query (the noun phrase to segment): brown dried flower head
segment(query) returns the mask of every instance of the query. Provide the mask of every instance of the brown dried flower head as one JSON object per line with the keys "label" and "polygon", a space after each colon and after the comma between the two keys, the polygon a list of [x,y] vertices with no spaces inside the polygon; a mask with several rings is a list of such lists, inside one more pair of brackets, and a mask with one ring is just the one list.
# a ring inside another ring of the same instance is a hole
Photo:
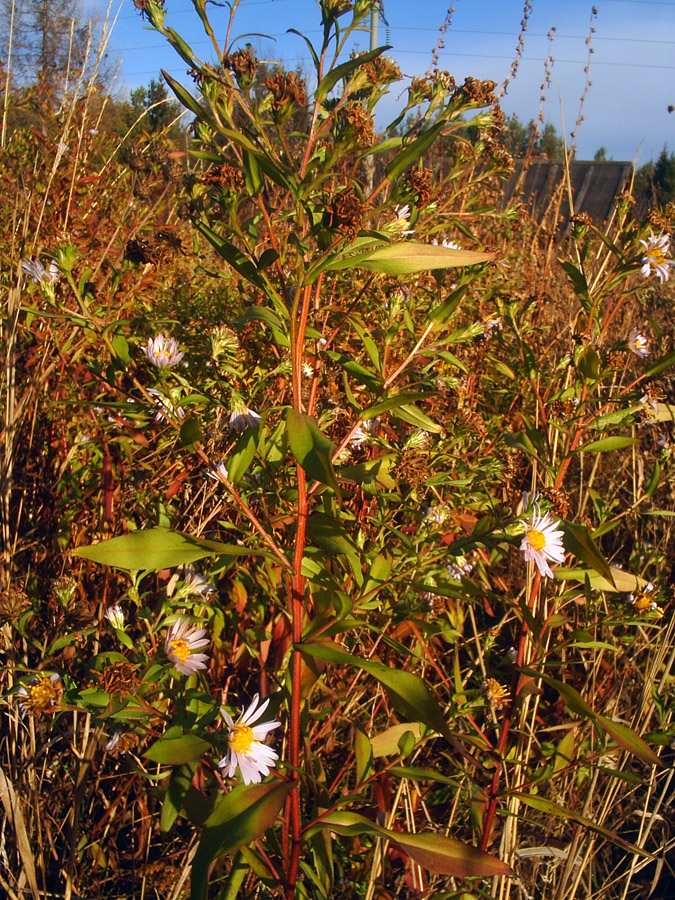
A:
{"label": "brown dried flower head", "polygon": [[406,179],[408,187],[416,194],[416,205],[421,209],[428,205],[432,197],[432,174],[430,169],[414,168],[409,171]]}
{"label": "brown dried flower head", "polygon": [[480,106],[487,106],[495,103],[494,89],[496,86],[496,82],[489,80],[483,80],[475,79],[469,76],[465,80],[460,90],[474,103]]}
{"label": "brown dried flower head", "polygon": [[16,621],[30,606],[30,601],[25,591],[19,588],[10,587],[0,592],[0,619],[8,621]]}
{"label": "brown dried flower head", "polygon": [[101,672],[95,672],[94,674],[98,681],[98,689],[113,695],[125,696],[136,692],[141,684],[137,672],[139,665],[125,662],[115,662],[104,667]]}
{"label": "brown dried flower head", "polygon": [[203,184],[220,187],[233,192],[240,192],[244,186],[245,182],[243,173],[237,168],[231,165],[225,163],[219,167],[213,167],[203,174],[200,179]]}
{"label": "brown dried flower head", "polygon": [[234,53],[223,58],[223,63],[224,67],[232,71],[240,87],[245,88],[249,87],[254,81],[256,72],[259,65],[259,60],[247,49],[240,49]]}
{"label": "brown dried flower head", "polygon": [[354,235],[362,227],[364,208],[363,200],[359,197],[353,189],[349,188],[336,196],[327,208],[324,220],[326,227],[339,230]]}
{"label": "brown dried flower head", "polygon": [[383,85],[402,79],[402,74],[396,62],[388,56],[381,56],[363,65],[363,70],[370,84],[377,86]]}
{"label": "brown dried flower head", "polygon": [[272,95],[272,108],[274,112],[279,112],[290,103],[295,102],[299,107],[304,107],[307,102],[305,83],[295,72],[285,73],[280,71],[265,80],[265,85]]}
{"label": "brown dried flower head", "polygon": [[339,118],[342,133],[350,142],[354,141],[361,145],[370,146],[375,143],[374,121],[372,116],[360,103],[351,103],[341,110]]}

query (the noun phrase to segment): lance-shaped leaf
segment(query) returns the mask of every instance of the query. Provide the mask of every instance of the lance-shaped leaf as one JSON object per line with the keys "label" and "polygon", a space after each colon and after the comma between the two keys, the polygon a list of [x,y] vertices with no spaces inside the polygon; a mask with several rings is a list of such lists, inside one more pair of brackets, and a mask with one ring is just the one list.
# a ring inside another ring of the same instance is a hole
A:
{"label": "lance-shaped leaf", "polygon": [[648,764],[663,767],[663,763],[649,746],[635,731],[624,725],[597,714],[594,719],[602,729],[624,750],[636,756]]}
{"label": "lance-shaped leaf", "polygon": [[589,530],[584,526],[561,520],[560,527],[564,533],[564,546],[567,551],[593,569],[610,583],[614,585],[614,578],[609,565],[594,543]]}
{"label": "lance-shaped leaf", "polygon": [[229,242],[203,222],[197,220],[193,226],[209,241],[220,256],[246,280],[259,287],[263,287],[263,282],[254,263],[239,249]]}
{"label": "lance-shaped leaf", "polygon": [[531,795],[514,792],[510,795],[529,807],[542,811],[550,817],[557,817],[573,821],[605,837],[612,842],[630,852],[646,857],[652,857],[652,855],[623,839],[612,831],[580,815],[538,795]]}
{"label": "lance-shaped leaf", "polygon": [[423,132],[403,148],[401,152],[393,158],[386,168],[385,173],[390,180],[395,180],[428,149],[447,126],[447,121],[442,118]]}
{"label": "lance-shaped leaf", "polygon": [[234,556],[249,554],[271,556],[268,552],[194,537],[159,526],[154,528],[141,530],[84,547],[79,547],[72,551],[74,555],[102,564],[133,571],[155,571],[187,564],[209,556],[223,555]]}
{"label": "lance-shaped leaf", "polygon": [[338,811],[324,818],[310,830],[322,827],[343,835],[374,834],[389,840],[403,850],[419,865],[433,872],[461,878],[498,876],[503,875],[510,876],[514,874],[508,865],[495,857],[477,848],[439,834],[431,833],[414,834],[390,830],[380,826],[361,815],[348,811]]}
{"label": "lance-shaped leaf", "polygon": [[340,492],[331,459],[333,444],[320,430],[314,418],[289,408],[286,419],[289,446],[293,455],[309,477],[329,486],[340,496]]}
{"label": "lance-shaped leaf", "polygon": [[208,885],[208,872],[212,861],[224,853],[236,851],[240,847],[254,841],[272,826],[288,794],[294,787],[294,783],[276,780],[272,782],[247,786],[239,785],[223,797],[205,823],[203,834],[192,865],[191,900],[206,900]]}
{"label": "lance-shaped leaf", "polygon": [[359,67],[371,61],[389,49],[391,45],[384,45],[352,58],[330,70],[324,77],[318,85],[315,93],[315,97],[318,102],[323,102],[327,96],[340,79],[346,77]]}
{"label": "lance-shaped leaf", "polygon": [[153,743],[144,754],[144,757],[154,762],[175,765],[183,764],[202,757],[210,748],[209,743],[193,733],[186,733],[176,737],[163,737]]}
{"label": "lance-shaped leaf", "polygon": [[365,268],[370,271],[391,275],[406,275],[429,270],[444,269],[486,262],[494,259],[494,254],[480,251],[459,250],[408,240],[386,245],[370,251],[331,261],[326,268],[334,270],[355,267]]}
{"label": "lance-shaped leaf", "polygon": [[362,659],[351,655],[327,643],[308,643],[297,645],[303,654],[340,664],[357,666],[375,678],[383,687],[397,711],[412,722],[422,722],[451,741],[452,736],[440,706],[425,683],[419,676],[402,669],[391,668],[378,661]]}

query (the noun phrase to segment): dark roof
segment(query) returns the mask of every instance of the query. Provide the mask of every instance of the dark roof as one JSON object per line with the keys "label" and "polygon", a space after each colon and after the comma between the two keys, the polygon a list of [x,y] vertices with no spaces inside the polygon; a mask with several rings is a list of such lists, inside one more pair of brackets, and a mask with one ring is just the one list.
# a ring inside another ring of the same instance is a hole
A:
{"label": "dark roof", "polygon": [[[575,214],[583,212],[589,215],[597,226],[609,218],[614,208],[616,197],[626,188],[632,173],[632,164],[628,162],[602,161],[572,161],[569,166]],[[545,216],[557,189],[563,183],[563,195],[560,207],[561,220],[565,228],[570,218],[567,189],[563,182],[565,169],[563,160],[533,159],[523,174],[524,160],[515,160],[516,171],[504,185],[504,201],[520,199],[534,220],[541,221]]]}

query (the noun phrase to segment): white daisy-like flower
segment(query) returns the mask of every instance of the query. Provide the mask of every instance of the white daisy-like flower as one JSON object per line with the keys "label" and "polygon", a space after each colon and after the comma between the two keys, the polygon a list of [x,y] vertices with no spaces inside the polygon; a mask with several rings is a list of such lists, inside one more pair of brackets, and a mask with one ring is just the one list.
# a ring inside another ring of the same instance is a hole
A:
{"label": "white daisy-like flower", "polygon": [[651,230],[650,237],[646,240],[639,241],[645,247],[645,254],[642,258],[642,264],[641,273],[644,278],[650,277],[653,269],[661,283],[668,280],[671,266],[675,266],[675,261],[666,258],[670,248],[670,237],[662,232],[658,237]]}
{"label": "white daisy-like flower", "polygon": [[242,404],[238,404],[232,409],[229,420],[229,430],[233,432],[240,433],[259,424],[263,419],[257,412]]}
{"label": "white daisy-like flower", "polygon": [[210,584],[204,575],[196,571],[193,565],[190,564],[184,567],[183,576],[184,588],[188,594],[196,594],[205,599],[212,594],[217,593],[217,589],[214,585]]}
{"label": "white daisy-like flower", "polygon": [[638,328],[634,328],[629,335],[628,344],[629,349],[638,357],[645,357],[649,355],[650,351],[648,338],[645,337]]}
{"label": "white daisy-like flower", "polygon": [[221,483],[226,485],[229,480],[228,471],[225,463],[221,461],[217,464],[212,465],[207,471],[207,476]]}
{"label": "white daisy-like flower", "polygon": [[60,272],[57,265],[56,261],[52,260],[47,269],[38,258],[22,260],[22,268],[26,275],[28,275],[33,283],[41,283],[50,284],[56,282],[60,276]]}
{"label": "white daisy-like flower", "polygon": [[228,728],[228,750],[225,756],[219,761],[218,766],[225,769],[225,775],[232,777],[239,766],[244,784],[258,783],[274,768],[279,757],[275,750],[264,743],[268,733],[281,725],[279,721],[259,722],[269,703],[269,699],[258,705],[260,695],[256,694],[248,708],[240,716],[236,723],[226,710],[221,707],[221,714]]}
{"label": "white daisy-like flower", "polygon": [[395,218],[388,224],[387,229],[397,234],[403,236],[414,234],[414,229],[409,229],[410,219],[410,206],[407,204],[403,206],[396,205],[394,210]]}
{"label": "white daisy-like flower", "polygon": [[152,364],[158,368],[165,368],[173,366],[179,363],[184,358],[184,352],[178,350],[178,345],[175,338],[167,338],[161,333],[155,337],[148,339],[147,345],[140,348]]}
{"label": "white daisy-like flower", "polygon": [[168,421],[175,419],[182,421],[186,416],[185,410],[171,398],[166,398],[161,391],[155,388],[146,388],[147,392],[151,397],[159,410],[155,417],[155,422]]}
{"label": "white daisy-like flower", "polygon": [[[441,246],[447,249],[460,250],[462,249],[460,245],[455,242],[451,240],[444,239],[440,242],[440,246]],[[437,239],[432,239],[432,245],[439,246],[439,243]]]}
{"label": "white daisy-like flower", "polygon": [[188,621],[184,621],[179,617],[170,628],[165,641],[165,653],[178,672],[185,675],[193,675],[197,670],[205,669],[209,658],[207,654],[199,653],[194,651],[209,645],[210,640],[206,635],[206,629],[193,627]]}
{"label": "white daisy-like flower", "polygon": [[559,563],[564,562],[565,552],[562,542],[564,531],[557,529],[561,521],[553,519],[550,513],[546,513],[542,516],[535,507],[530,523],[521,519],[525,532],[520,547],[527,562],[534,561],[539,571],[542,576],[554,577],[548,561]]}
{"label": "white daisy-like flower", "polygon": [[350,439],[350,445],[356,448],[360,448],[369,442],[376,433],[380,422],[379,418],[374,418],[359,423],[353,432]]}
{"label": "white daisy-like flower", "polygon": [[114,605],[114,606],[106,608],[104,615],[107,620],[109,621],[113,628],[120,630],[124,630],[125,618],[122,608],[118,605]]}

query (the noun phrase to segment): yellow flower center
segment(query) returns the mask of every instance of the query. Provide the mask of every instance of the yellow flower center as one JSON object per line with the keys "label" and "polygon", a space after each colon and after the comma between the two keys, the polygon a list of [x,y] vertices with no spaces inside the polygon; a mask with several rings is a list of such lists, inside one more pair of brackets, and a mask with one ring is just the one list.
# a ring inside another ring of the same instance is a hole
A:
{"label": "yellow flower center", "polygon": [[27,707],[34,710],[41,710],[46,709],[56,703],[60,694],[60,682],[53,683],[50,678],[46,676],[42,676],[35,684],[28,687],[28,696],[24,702]]}
{"label": "yellow flower center", "polygon": [[656,246],[651,248],[648,253],[648,259],[651,265],[657,266],[665,262],[665,256],[663,251],[660,247]]}
{"label": "yellow flower center", "polygon": [[541,551],[546,545],[546,535],[540,531],[535,529],[532,529],[527,532],[527,536],[530,544],[535,551]]}
{"label": "yellow flower center", "polygon": [[651,601],[648,596],[643,593],[636,596],[634,606],[635,610],[639,612],[643,612],[648,611],[651,607]]}
{"label": "yellow flower center", "polygon": [[170,642],[170,646],[174,654],[180,662],[184,662],[189,656],[191,651],[187,643],[182,639],[177,639]]}
{"label": "yellow flower center", "polygon": [[253,730],[248,726],[240,724],[235,726],[232,734],[229,739],[230,748],[236,753],[248,753],[254,741]]}

